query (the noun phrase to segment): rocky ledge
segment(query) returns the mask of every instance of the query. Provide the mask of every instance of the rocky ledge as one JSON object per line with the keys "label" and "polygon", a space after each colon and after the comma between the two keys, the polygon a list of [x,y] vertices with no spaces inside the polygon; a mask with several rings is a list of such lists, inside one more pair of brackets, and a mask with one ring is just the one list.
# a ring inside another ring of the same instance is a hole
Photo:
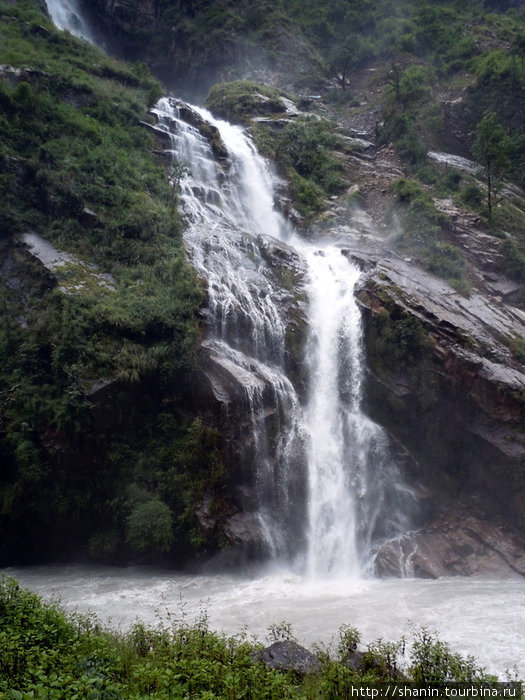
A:
{"label": "rocky ledge", "polygon": [[382,545],[375,558],[375,574],[381,576],[416,576],[426,578],[436,578],[449,575],[459,575],[466,576],[482,574],[505,575],[518,574],[525,577],[525,541],[509,530],[504,524],[493,521],[492,517],[480,512],[473,514],[471,502],[468,506],[458,504],[434,518],[428,525],[417,531],[411,532]]}
{"label": "rocky ledge", "polygon": [[380,575],[404,575],[406,566],[418,575],[468,574],[507,569],[525,575],[524,561],[525,543],[520,537],[525,523],[525,371],[511,350],[516,339],[525,336],[525,314],[517,308],[478,291],[465,298],[446,283],[385,251],[351,250],[347,252],[365,269],[357,294],[362,309],[368,369],[364,402],[371,417],[386,427],[414,458],[409,482],[424,487],[423,522],[420,530],[382,548],[375,565]]}

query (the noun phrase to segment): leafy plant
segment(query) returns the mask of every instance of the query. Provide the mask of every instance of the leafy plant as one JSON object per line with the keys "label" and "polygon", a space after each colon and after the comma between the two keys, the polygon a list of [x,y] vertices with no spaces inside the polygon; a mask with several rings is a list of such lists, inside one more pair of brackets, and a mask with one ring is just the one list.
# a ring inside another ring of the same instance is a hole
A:
{"label": "leafy plant", "polygon": [[152,499],[135,505],[127,521],[128,531],[127,540],[136,551],[161,552],[168,551],[173,540],[173,520],[171,512],[167,505],[156,499]]}

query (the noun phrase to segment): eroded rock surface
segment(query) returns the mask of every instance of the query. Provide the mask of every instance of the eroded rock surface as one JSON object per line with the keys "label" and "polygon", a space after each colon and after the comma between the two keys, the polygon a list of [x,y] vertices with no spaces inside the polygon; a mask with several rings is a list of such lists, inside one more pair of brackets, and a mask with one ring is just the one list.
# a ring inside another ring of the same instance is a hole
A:
{"label": "eroded rock surface", "polygon": [[385,544],[380,548],[375,561],[375,573],[380,576],[419,576],[425,578],[437,578],[442,576],[457,575],[467,576],[481,574],[509,575],[518,574],[525,577],[525,541],[511,532],[504,525],[487,520],[480,514],[473,515],[470,508],[455,507],[451,512],[441,514],[426,527]]}
{"label": "eroded rock surface", "polygon": [[[410,556],[420,574],[470,573],[493,569],[500,560],[487,543],[480,545],[490,530],[492,539],[496,539],[495,520],[500,519],[516,532],[523,532],[525,493],[525,370],[509,349],[515,337],[525,337],[524,317],[520,310],[479,292],[467,298],[457,293],[446,283],[400,260],[383,256],[363,277],[358,294],[363,313],[369,371],[366,395],[367,410],[405,445],[420,466],[411,478],[431,489],[433,496],[428,507],[429,518],[446,503],[453,503],[458,497],[471,504],[482,503],[487,521],[484,529],[455,517],[455,535],[443,519],[434,520],[430,529],[395,544],[398,553]],[[389,545],[379,559],[378,567],[392,572],[393,547]],[[466,538],[473,555],[465,561],[461,561],[462,537]],[[507,566],[523,574],[522,564],[511,565]],[[475,532],[478,543],[474,546],[470,532]],[[517,553],[521,546],[516,539]]]}

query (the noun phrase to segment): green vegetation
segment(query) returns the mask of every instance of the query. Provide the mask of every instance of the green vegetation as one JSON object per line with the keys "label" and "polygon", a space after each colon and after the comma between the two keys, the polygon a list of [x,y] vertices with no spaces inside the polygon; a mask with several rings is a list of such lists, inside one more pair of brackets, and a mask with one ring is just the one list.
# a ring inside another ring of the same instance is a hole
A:
{"label": "green vegetation", "polygon": [[466,276],[466,265],[460,250],[446,239],[449,222],[447,218],[437,210],[430,196],[417,181],[401,178],[392,183],[390,189],[398,205],[392,209],[391,216],[400,218],[402,232],[397,243],[402,249],[415,255],[424,268],[445,279],[461,293],[469,294],[469,287]]}
{"label": "green vegetation", "polygon": [[383,294],[380,289],[373,290],[380,295],[381,307],[375,317],[375,322],[368,340],[368,349],[374,360],[374,365],[387,371],[395,370],[407,375],[412,386],[425,386],[424,382],[420,384],[419,368],[424,366],[426,360],[430,360],[432,352],[432,341],[421,322],[413,315],[394,304],[388,296]]}
{"label": "green vegetation", "polygon": [[339,139],[334,133],[334,125],[326,120],[309,117],[301,117],[289,123],[280,130],[276,130],[263,123],[252,124],[252,131],[256,142],[261,151],[277,162],[291,186],[291,191],[297,210],[310,221],[324,209],[325,197],[340,193],[345,185],[342,176],[343,166],[337,158],[337,152],[340,147]]}
{"label": "green vegetation", "polygon": [[[127,5],[132,21],[118,25],[118,32],[133,49],[130,54],[148,59],[171,85],[201,96],[215,80],[249,75],[308,94],[320,94],[343,119],[375,107],[381,113],[376,126],[381,145],[393,144],[407,176],[440,191],[443,187],[440,167],[430,163],[426,154],[433,149],[478,156],[487,165],[476,136],[489,114],[506,129],[504,148],[508,160],[500,173],[522,186],[525,182],[525,140],[522,115],[525,111],[525,73],[523,53],[525,15],[520,3],[471,0],[459,3],[446,0],[400,0],[394,4],[389,0],[293,0],[270,3],[260,0],[245,4],[228,0],[218,3],[209,0],[156,3],[156,19],[146,16],[138,2],[131,0]],[[339,194],[337,157],[333,160],[334,176],[330,179],[325,167],[322,176],[313,171],[304,176],[286,153],[287,144],[262,133],[265,127],[256,127],[257,142],[279,158],[285,175],[291,182],[295,205],[309,222],[323,211],[325,194]],[[277,90],[235,80],[236,87],[215,87],[207,104],[216,112],[246,124],[247,114],[272,115],[282,114]],[[464,201],[489,223],[491,233],[509,232],[506,219],[493,204],[493,178],[491,172],[486,211],[481,205],[472,180],[465,181],[458,202]],[[456,280],[458,275],[457,251],[447,248],[432,252],[437,256],[431,267]],[[525,242],[518,231],[511,231],[519,254],[525,254]],[[368,81],[368,71],[375,75],[375,81]],[[492,157],[490,169],[499,168]],[[148,35],[149,41],[135,41]]]}
{"label": "green vegetation", "polygon": [[206,107],[219,117],[225,118],[231,121],[248,124],[255,115],[275,115],[285,113],[285,107],[280,98],[287,95],[283,92],[251,81],[235,81],[228,83],[221,83],[214,86],[209,93],[206,99]]}
{"label": "green vegetation", "polygon": [[[357,648],[359,632],[346,624],[341,627],[336,649],[318,649],[318,656],[323,665],[319,673],[303,676],[293,672],[272,670],[254,658],[254,653],[263,646],[242,636],[228,637],[210,631],[205,613],[193,626],[170,618],[153,629],[137,622],[128,632],[117,632],[103,626],[93,616],[67,615],[55,605],[45,604],[35,595],[19,588],[15,580],[0,578],[0,646],[0,695],[13,699],[81,697],[106,699],[173,698],[276,698],[346,698],[353,684],[400,679],[418,682],[489,682],[495,678],[487,676],[472,657],[464,658],[423,629],[418,631],[409,659],[403,659],[404,642],[390,643],[379,640],[369,645],[363,656],[363,670],[356,671],[344,662]],[[289,624],[283,623],[270,627],[271,640],[293,637]]]}
{"label": "green vegetation", "polygon": [[[55,29],[31,1],[0,5],[0,65],[0,108],[0,190],[1,194],[0,233],[3,267],[0,294],[0,489],[0,560],[30,559],[86,551],[99,558],[134,552],[164,553],[170,546],[182,557],[198,542],[191,506],[205,488],[196,486],[194,463],[182,463],[185,448],[210,430],[205,426],[192,427],[196,417],[188,404],[198,330],[197,314],[205,295],[184,255],[179,219],[164,165],[153,154],[158,145],[141,123],[162,89],[143,64],[124,64],[108,57],[90,45]],[[75,257],[53,271],[47,270],[14,240],[14,235],[31,230]],[[193,459],[220,462],[215,436],[207,454],[204,448]],[[225,474],[217,465],[214,484]],[[178,480],[177,490],[167,485]]]}
{"label": "green vegetation", "polygon": [[497,178],[501,176],[509,166],[508,154],[510,149],[509,140],[503,128],[498,122],[495,114],[491,113],[482,118],[477,127],[476,136],[472,147],[474,155],[478,161],[484,164],[486,172],[488,220],[491,222],[495,195],[501,185]]}
{"label": "green vegetation", "polygon": [[[253,136],[261,152],[278,163],[284,175],[290,182],[292,196],[299,212],[309,221],[324,209],[324,199],[328,196],[341,192],[344,184],[341,178],[342,166],[335,154],[340,145],[339,139],[334,133],[335,125],[327,120],[313,117],[300,117],[290,120],[277,130],[271,120],[286,117],[286,106],[281,98],[291,99],[286,93],[249,81],[234,81],[220,84],[213,87],[206,99],[206,106],[217,115],[232,121],[250,125]],[[253,119],[259,116],[269,118],[269,122]]]}
{"label": "green vegetation", "polygon": [[[343,118],[377,108],[380,144],[394,147],[406,175],[392,185],[392,222],[400,222],[399,249],[467,294],[469,290],[467,264],[450,234],[450,222],[437,210],[433,197],[447,195],[491,220],[490,232],[501,239],[501,270],[520,283],[525,279],[524,215],[512,201],[494,202],[493,173],[525,184],[523,9],[488,1],[288,0],[236,3],[231,0],[158,0],[151,15],[138,0],[126,2],[126,21],[115,32],[133,63],[121,63],[52,26],[37,1],[0,2],[0,249],[2,253],[0,300],[0,460],[5,467],[0,477],[0,559],[8,560],[23,551],[28,559],[85,551],[98,558],[135,555],[171,561],[221,546],[217,534],[202,535],[194,508],[206,498],[214,518],[228,512],[221,435],[196,416],[191,401],[199,308],[205,300],[202,286],[185,260],[174,188],[170,188],[154,137],[140,123],[163,90],[138,57],[148,61],[167,82],[202,94],[219,76],[263,75],[309,94],[321,92]],[[278,165],[290,183],[295,205],[309,223],[326,207],[326,198],[343,192],[342,144],[328,118],[298,118],[275,129],[262,122],[251,125],[257,143]],[[215,86],[207,103],[216,113],[246,124],[247,116],[284,117],[286,91],[240,80]],[[426,155],[430,147],[446,150],[451,138],[443,105],[461,96],[462,108],[458,139],[484,162],[489,179],[488,196],[476,179],[431,165]],[[54,272],[46,271],[12,236],[31,230],[75,257]],[[366,99],[356,83],[371,68],[377,79]],[[302,102],[305,109],[324,109],[308,98]],[[97,3],[83,3],[95,14]]]}

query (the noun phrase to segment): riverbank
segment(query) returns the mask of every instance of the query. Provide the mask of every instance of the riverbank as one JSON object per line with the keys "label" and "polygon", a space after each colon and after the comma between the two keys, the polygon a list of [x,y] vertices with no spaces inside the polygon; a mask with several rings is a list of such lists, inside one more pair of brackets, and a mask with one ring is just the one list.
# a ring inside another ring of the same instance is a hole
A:
{"label": "riverbank", "polygon": [[[45,697],[51,698],[74,697],[119,698],[187,698],[283,698],[346,697],[356,683],[368,684],[395,681],[422,683],[484,683],[495,682],[495,676],[488,676],[472,657],[462,657],[425,629],[416,629],[414,642],[408,655],[403,640],[393,643],[377,640],[359,652],[355,652],[360,639],[359,630],[348,625],[341,625],[333,644],[312,646],[313,656],[296,644],[288,645],[299,653],[308,655],[314,665],[306,671],[282,667],[268,661],[268,651],[261,642],[249,637],[247,632],[229,636],[211,631],[206,610],[192,623],[168,616],[153,626],[137,621],[125,632],[106,626],[92,614],[66,613],[56,604],[45,603],[35,594],[21,588],[15,580],[4,576],[0,580],[0,611],[3,622],[0,667],[0,692],[16,698]],[[284,647],[275,642],[294,642],[292,628],[284,622],[270,626],[267,637],[273,650]]]}
{"label": "riverbank", "polygon": [[58,600],[68,612],[95,613],[104,624],[127,632],[138,619],[148,627],[167,620],[193,625],[205,611],[210,629],[234,637],[244,631],[265,641],[270,625],[287,621],[299,643],[310,648],[316,643],[328,646],[336,641],[340,625],[345,624],[359,629],[363,646],[370,644],[380,637],[385,641],[394,642],[404,636],[411,640],[415,626],[423,626],[448,643],[455,652],[478,659],[487,672],[505,678],[505,671],[517,665],[520,677],[525,678],[525,639],[523,635],[523,583],[521,578],[450,577],[436,580],[398,579],[308,580],[288,570],[281,569],[245,571],[243,575],[211,572],[197,575],[146,567],[42,566],[5,570],[7,574],[46,600]]}

